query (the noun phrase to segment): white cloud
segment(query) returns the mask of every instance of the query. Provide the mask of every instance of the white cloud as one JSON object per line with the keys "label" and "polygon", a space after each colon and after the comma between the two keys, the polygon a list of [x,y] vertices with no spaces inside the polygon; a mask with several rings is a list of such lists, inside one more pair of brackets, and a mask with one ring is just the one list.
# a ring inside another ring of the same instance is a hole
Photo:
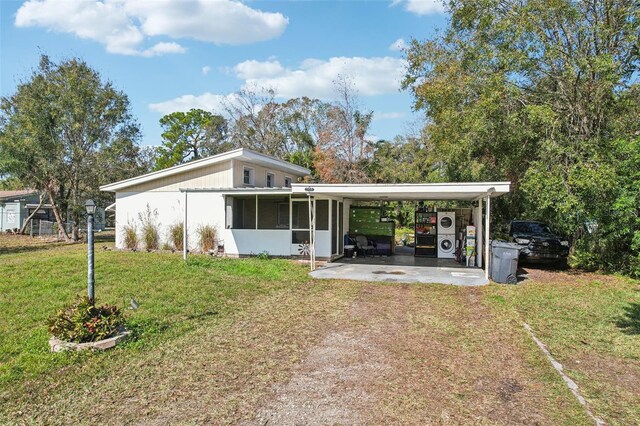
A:
{"label": "white cloud", "polygon": [[[352,79],[355,88],[360,96],[372,96],[398,92],[406,65],[405,60],[387,57],[361,58],[334,57],[328,60],[306,59],[299,68],[287,69],[278,61],[272,58],[266,61],[249,60],[238,64],[229,70],[244,81],[241,87],[254,91],[261,88],[274,88],[279,98],[292,98],[304,96],[326,100],[334,99],[336,95],[334,82],[342,75]],[[224,114],[226,105],[233,104],[238,99],[236,94],[223,95],[207,92],[200,95],[186,95],[162,102],[150,104],[148,109],[164,114],[198,108]],[[374,119],[396,119],[405,116],[399,113],[374,114]]]}
{"label": "white cloud", "polygon": [[280,36],[288,25],[288,18],[279,13],[263,12],[233,0],[156,0],[152,1],[128,0],[28,0],[17,11],[15,22],[16,27],[42,27],[52,31],[74,34],[79,38],[91,40],[104,44],[107,52],[128,55],[154,56],[166,53],[184,53],[184,49],[176,43],[158,43],[147,50],[141,46],[150,37],[162,36],[177,39],[185,38],[220,44],[245,44],[272,39]]}
{"label": "white cloud", "polygon": [[183,53],[187,50],[180,45],[174,42],[160,42],[150,48],[143,50],[145,51],[140,52],[141,56],[147,57],[158,56],[165,54],[172,53]]}
{"label": "white cloud", "polygon": [[271,60],[263,62],[253,60],[249,60],[238,64],[233,69],[237,76],[245,80],[258,78],[275,77],[282,74],[285,70],[277,60]]}
{"label": "white cloud", "polygon": [[206,76],[207,75],[208,75],[211,70],[211,67],[207,65],[207,66],[202,67],[202,74]]}
{"label": "white cloud", "polygon": [[192,95],[184,95],[171,100],[158,103],[153,103],[149,105],[149,109],[163,114],[164,115],[178,111],[186,112],[193,108],[197,108],[221,114],[225,111],[224,105],[230,102],[234,102],[236,98],[236,94],[221,95],[206,92],[198,96]]}
{"label": "white cloud", "polygon": [[390,45],[389,48],[392,51],[400,51],[404,50],[407,46],[407,45],[403,38],[399,38]]}
{"label": "white cloud", "polygon": [[279,62],[274,60],[263,62],[252,60],[237,64],[234,68],[237,77],[244,80],[244,87],[269,87],[275,89],[279,97],[290,98],[305,96],[323,99],[332,99],[335,94],[335,87],[334,82],[341,75],[346,76],[352,80],[359,95],[364,96],[370,96],[398,92],[405,69],[405,60],[389,57],[374,57],[370,58],[356,57],[334,57],[327,60],[308,59],[302,62],[302,66],[292,69],[283,67]]}
{"label": "white cloud", "polygon": [[445,8],[443,0],[394,0],[391,4],[391,6],[395,6],[399,4],[404,4],[404,9],[409,12],[419,15],[423,15],[444,13],[446,9]]}

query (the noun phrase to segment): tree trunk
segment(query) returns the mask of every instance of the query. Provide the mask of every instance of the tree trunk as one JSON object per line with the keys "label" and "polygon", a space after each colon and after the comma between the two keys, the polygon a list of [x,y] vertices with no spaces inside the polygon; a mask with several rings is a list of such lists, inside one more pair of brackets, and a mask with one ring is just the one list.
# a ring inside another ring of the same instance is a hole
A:
{"label": "tree trunk", "polygon": [[75,241],[79,241],[79,222],[80,218],[78,213],[77,208],[79,204],[79,190],[78,192],[79,183],[78,179],[74,178],[71,191],[71,196],[72,200],[71,207],[71,213],[69,213],[67,206],[67,217],[71,216],[72,222],[72,231],[71,238]]}
{"label": "tree trunk", "polygon": [[19,234],[24,234],[28,224],[37,213],[40,209],[44,203],[45,199],[45,193],[41,193],[39,197],[39,204],[32,214],[30,215],[29,215],[23,224],[19,232]]}
{"label": "tree trunk", "polygon": [[51,191],[48,192],[50,203],[51,203],[53,212],[57,223],[59,228],[59,236],[63,236],[66,241],[72,241],[68,234],[66,230],[59,211],[56,205]]}

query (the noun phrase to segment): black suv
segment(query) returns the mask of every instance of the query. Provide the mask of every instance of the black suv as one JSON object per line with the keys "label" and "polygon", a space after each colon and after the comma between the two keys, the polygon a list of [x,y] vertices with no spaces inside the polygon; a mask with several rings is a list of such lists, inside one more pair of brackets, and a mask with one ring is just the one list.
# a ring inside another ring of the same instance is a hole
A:
{"label": "black suv", "polygon": [[525,220],[511,221],[509,234],[513,241],[521,246],[520,255],[521,260],[536,262],[552,262],[565,266],[569,252],[569,243],[567,239],[557,234],[546,224],[542,222]]}

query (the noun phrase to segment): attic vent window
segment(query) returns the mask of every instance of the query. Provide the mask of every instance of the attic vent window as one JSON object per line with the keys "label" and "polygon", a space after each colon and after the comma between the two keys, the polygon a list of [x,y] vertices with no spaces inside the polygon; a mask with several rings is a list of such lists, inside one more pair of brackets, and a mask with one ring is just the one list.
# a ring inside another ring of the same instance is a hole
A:
{"label": "attic vent window", "polygon": [[273,188],[274,186],[275,181],[275,177],[274,173],[271,173],[267,172],[266,175],[266,187],[269,188]]}
{"label": "attic vent window", "polygon": [[284,180],[284,185],[286,188],[290,188],[291,187],[292,179],[289,177],[285,177]]}

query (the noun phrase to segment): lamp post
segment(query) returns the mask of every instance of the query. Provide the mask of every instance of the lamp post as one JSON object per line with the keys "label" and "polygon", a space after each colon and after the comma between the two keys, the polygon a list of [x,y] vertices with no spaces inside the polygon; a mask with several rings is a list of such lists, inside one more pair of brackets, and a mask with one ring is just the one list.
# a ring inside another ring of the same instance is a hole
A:
{"label": "lamp post", "polygon": [[88,295],[91,305],[95,304],[94,289],[94,237],[93,233],[94,221],[94,217],[96,206],[93,200],[90,199],[86,201],[85,206],[87,214],[87,232],[88,254]]}

